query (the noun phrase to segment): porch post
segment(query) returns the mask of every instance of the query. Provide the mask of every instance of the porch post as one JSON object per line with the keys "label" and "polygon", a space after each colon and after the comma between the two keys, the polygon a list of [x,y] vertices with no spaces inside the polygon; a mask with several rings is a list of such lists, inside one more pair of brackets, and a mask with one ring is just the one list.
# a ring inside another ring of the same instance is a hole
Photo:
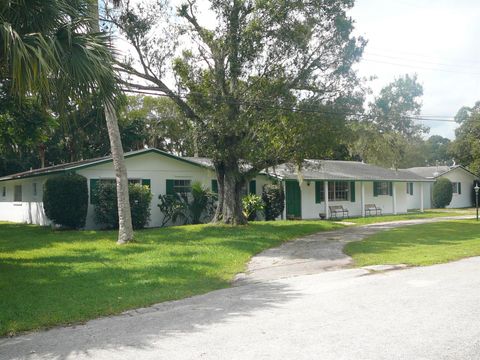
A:
{"label": "porch post", "polygon": [[325,218],[328,219],[330,218],[329,209],[328,189],[328,181],[324,181],[324,194],[325,212]]}
{"label": "porch post", "polygon": [[420,210],[423,214],[424,210],[424,183],[422,182],[420,182]]}
{"label": "porch post", "polygon": [[364,217],[365,217],[365,188],[364,181],[361,181],[361,216]]}
{"label": "porch post", "polygon": [[392,182],[392,194],[393,210],[393,214],[395,215],[397,214],[397,210],[396,193],[396,189],[395,184],[396,183]]}

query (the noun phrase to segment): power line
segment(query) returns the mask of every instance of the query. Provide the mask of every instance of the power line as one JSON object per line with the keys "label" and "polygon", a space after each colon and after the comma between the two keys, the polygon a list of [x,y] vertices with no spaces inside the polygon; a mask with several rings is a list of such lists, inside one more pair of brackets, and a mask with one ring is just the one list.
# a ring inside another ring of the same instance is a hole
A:
{"label": "power line", "polygon": [[[259,106],[266,109],[271,109],[305,113],[315,113],[329,115],[347,116],[358,117],[366,119],[372,119],[372,115],[361,113],[357,113],[345,111],[344,112],[340,111],[327,110],[312,106],[308,109],[304,108],[281,106],[283,105],[274,104],[270,106],[266,106],[263,104]],[[451,117],[443,116],[425,115],[419,114],[421,115],[415,115],[405,116],[406,119],[417,121],[423,121],[446,122],[455,123],[456,121]],[[261,103],[265,103],[265,100],[259,100],[255,101],[251,100],[240,100],[230,101],[224,98],[223,100],[239,105],[244,105],[257,106]],[[121,89],[126,92],[164,97],[169,97],[168,95],[151,91],[126,89]],[[187,99],[187,94],[175,94],[183,99]],[[197,93],[196,95],[204,96],[204,94]]]}
{"label": "power line", "polygon": [[458,64],[458,65],[451,63],[450,64],[421,60],[414,59],[410,57],[404,57],[398,56],[386,55],[373,52],[366,51],[364,55],[371,56],[385,58],[398,60],[403,61],[407,61],[415,63],[421,63],[433,65],[444,66],[448,67],[461,68],[465,67],[465,64]]}

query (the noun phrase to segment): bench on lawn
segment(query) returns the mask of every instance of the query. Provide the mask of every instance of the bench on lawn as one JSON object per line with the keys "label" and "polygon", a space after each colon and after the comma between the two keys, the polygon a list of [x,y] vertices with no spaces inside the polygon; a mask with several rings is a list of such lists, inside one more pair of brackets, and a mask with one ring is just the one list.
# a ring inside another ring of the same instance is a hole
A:
{"label": "bench on lawn", "polygon": [[330,214],[332,218],[338,218],[339,214],[340,216],[341,214],[342,218],[349,217],[349,213],[347,209],[346,209],[341,205],[338,205],[334,206],[329,206]]}
{"label": "bench on lawn", "polygon": [[378,207],[374,204],[366,204],[365,207],[365,215],[367,216],[376,215],[374,216],[381,215],[382,215],[382,209]]}

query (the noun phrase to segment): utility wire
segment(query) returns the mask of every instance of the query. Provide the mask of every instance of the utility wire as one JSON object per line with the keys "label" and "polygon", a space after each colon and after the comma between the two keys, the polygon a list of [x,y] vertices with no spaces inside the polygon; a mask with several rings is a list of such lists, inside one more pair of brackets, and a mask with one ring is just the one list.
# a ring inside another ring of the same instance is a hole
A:
{"label": "utility wire", "polygon": [[[266,100],[248,100],[244,101],[223,99],[224,100],[239,105],[245,105],[261,107],[265,109],[283,110],[287,111],[303,113],[315,113],[329,115],[349,116],[358,117],[366,119],[372,119],[373,117],[368,114],[358,113],[345,111],[345,112],[340,111],[326,110],[318,107],[310,106],[310,108],[289,107],[276,104],[269,105],[265,105]],[[452,117],[428,115],[418,115],[404,116],[407,119],[418,121],[424,121],[447,122],[455,123],[456,121]],[[128,89],[121,89],[126,92],[147,95],[152,95],[162,97],[169,97],[168,95],[151,91]],[[175,94],[183,99],[187,99],[187,94]],[[204,96],[204,94],[197,93],[196,95]]]}

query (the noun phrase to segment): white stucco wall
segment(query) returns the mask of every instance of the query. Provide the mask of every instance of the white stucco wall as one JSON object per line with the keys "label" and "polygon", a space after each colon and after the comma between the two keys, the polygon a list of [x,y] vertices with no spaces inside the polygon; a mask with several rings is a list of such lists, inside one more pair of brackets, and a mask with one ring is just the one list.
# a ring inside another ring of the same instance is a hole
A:
{"label": "white stucco wall", "polygon": [[421,205],[421,201],[420,197],[421,193],[421,187],[423,187],[423,193],[424,209],[428,209],[431,208],[431,191],[432,183],[428,182],[413,182],[413,195],[407,194],[406,182],[403,190],[402,190],[405,194],[407,205],[407,209],[410,210],[416,209],[420,209]]}
{"label": "white stucco wall", "polygon": [[[45,214],[42,201],[43,195],[43,185],[47,177],[43,176],[23,179],[0,182],[0,221],[5,221],[32,224],[45,225],[49,225],[50,223]],[[22,202],[14,202],[14,189],[16,185],[22,185]],[[36,184],[37,190],[37,194],[34,196],[34,183]],[[6,187],[6,197],[3,196],[3,188]]]}
{"label": "white stucco wall", "polygon": [[457,168],[439,177],[440,178],[446,178],[453,182],[461,182],[461,194],[453,194],[451,203],[446,208],[458,208],[471,207],[473,206],[472,195],[473,184],[476,177],[472,174],[465,170],[461,168]]}

